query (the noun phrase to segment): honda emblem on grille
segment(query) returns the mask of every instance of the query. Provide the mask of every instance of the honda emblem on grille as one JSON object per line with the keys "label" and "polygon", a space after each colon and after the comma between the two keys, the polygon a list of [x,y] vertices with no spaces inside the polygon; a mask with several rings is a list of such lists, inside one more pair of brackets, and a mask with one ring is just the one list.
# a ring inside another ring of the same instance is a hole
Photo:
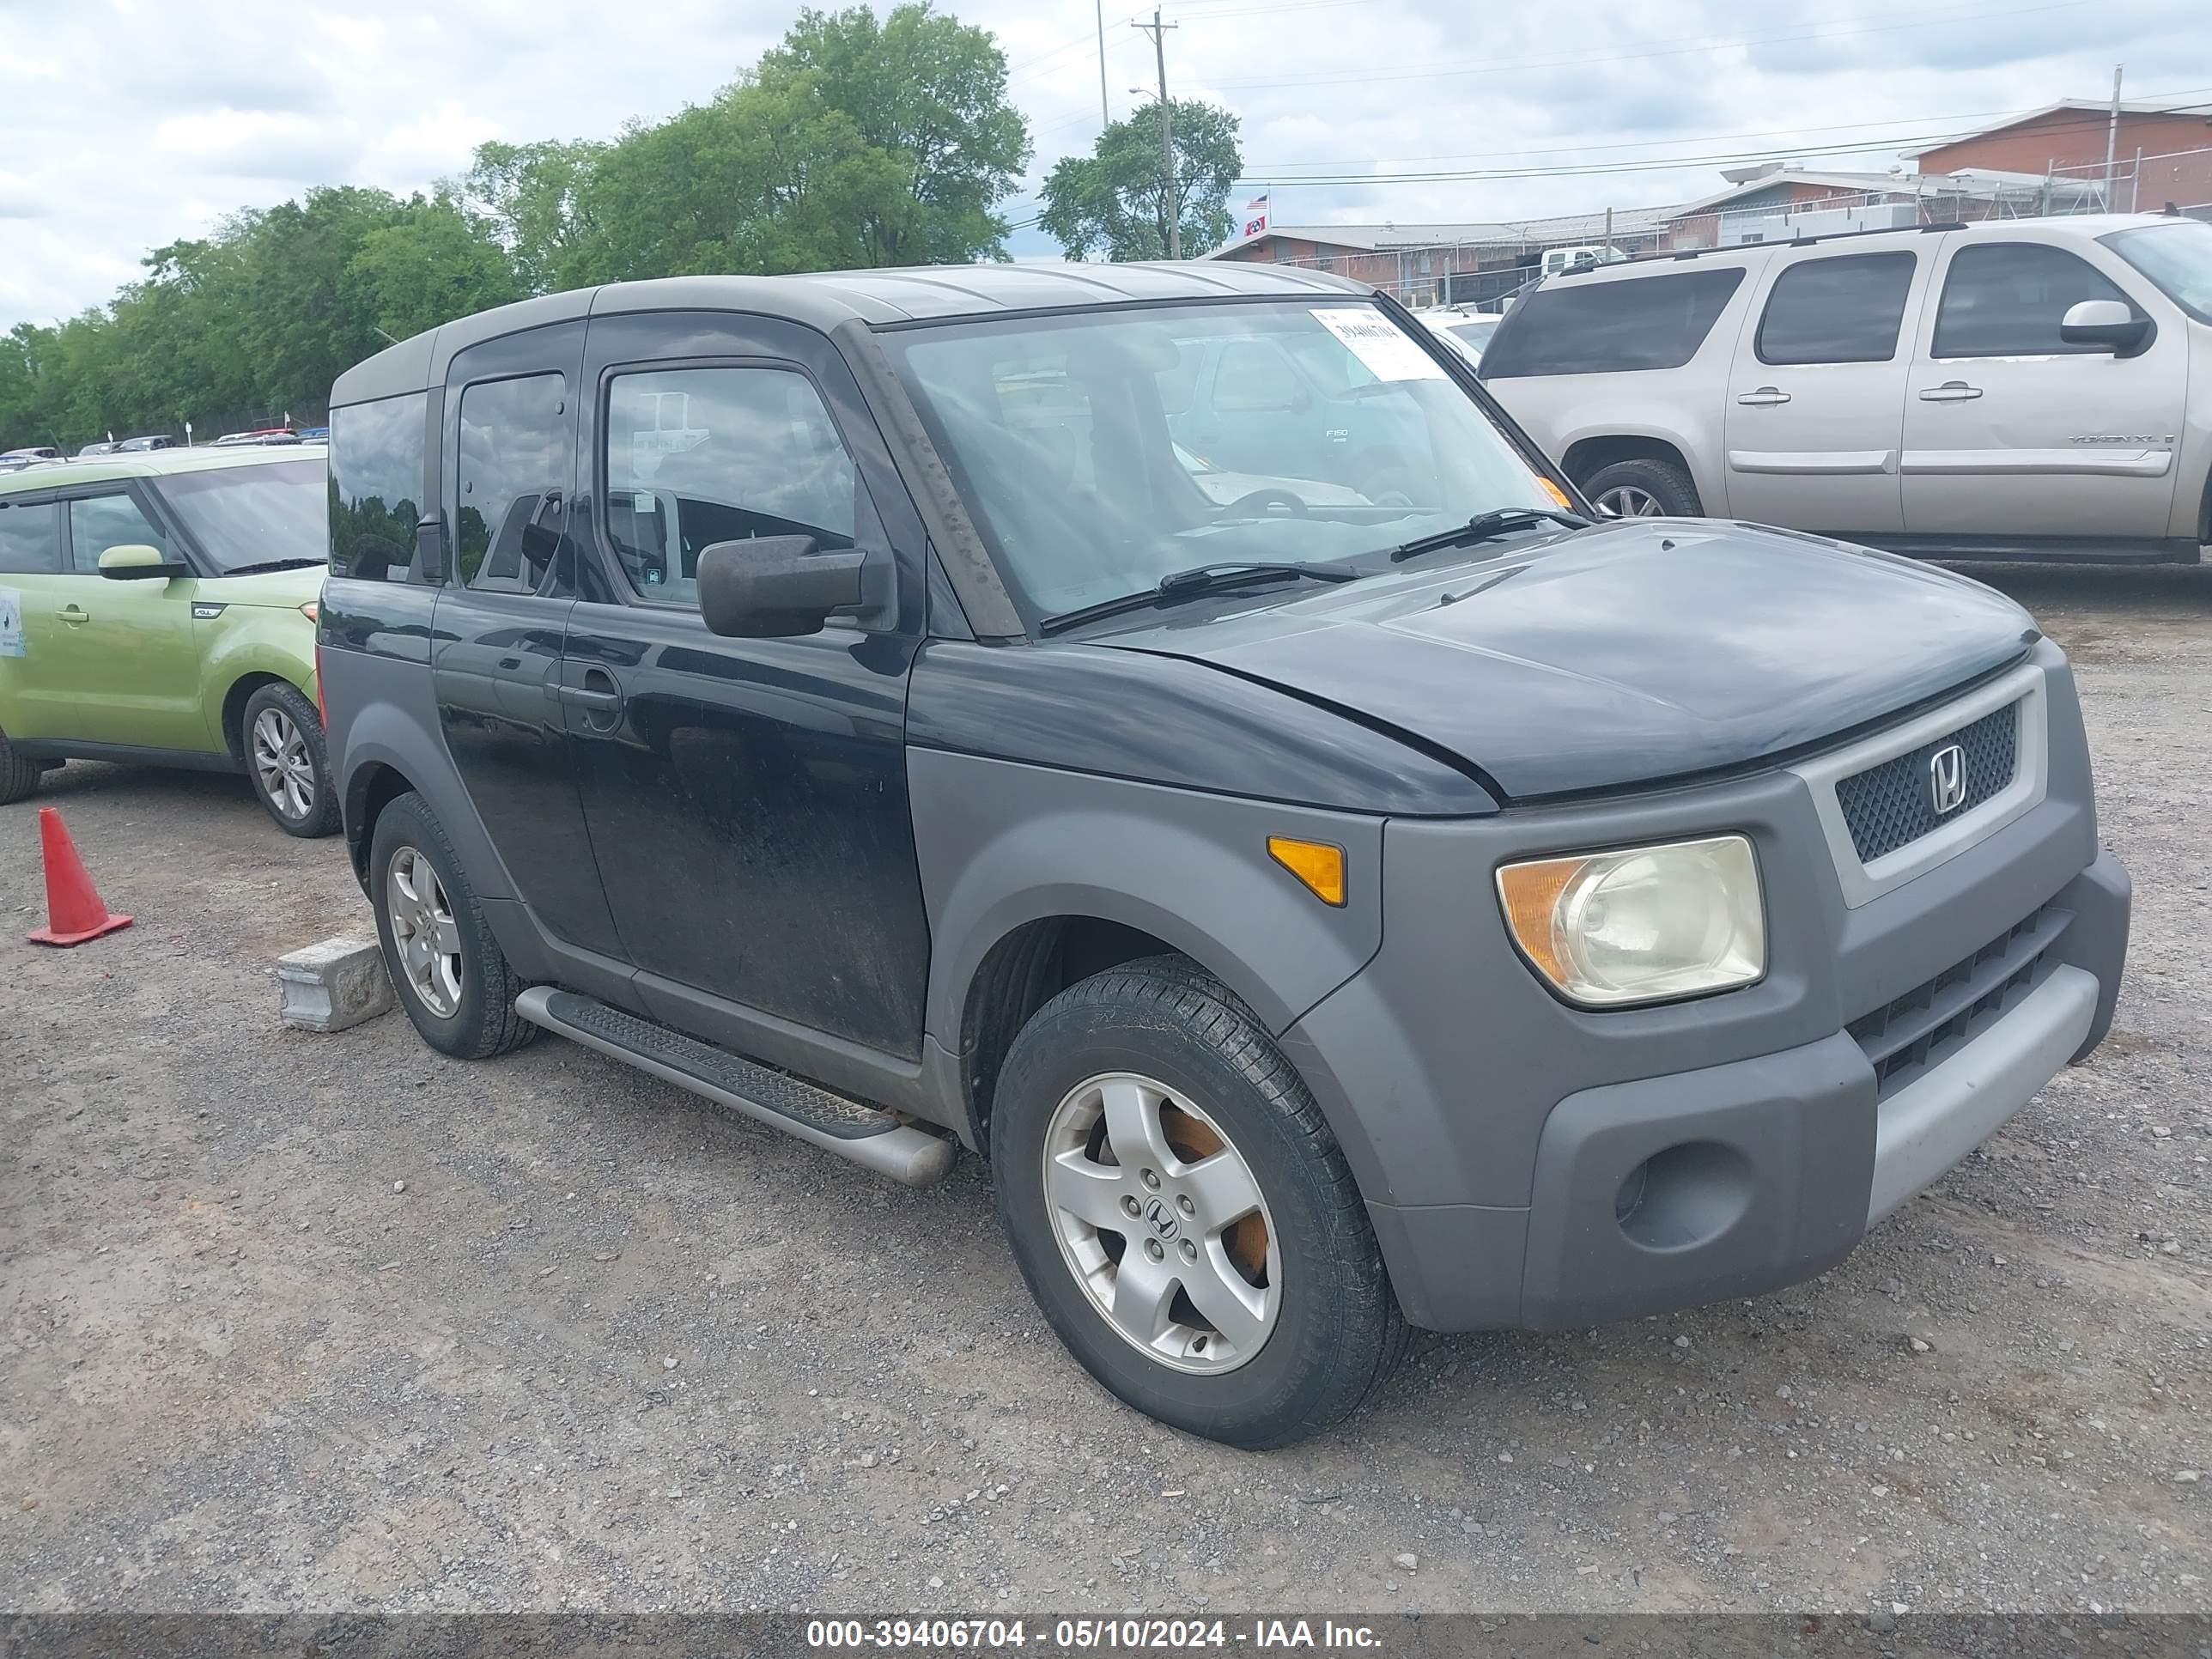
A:
{"label": "honda emblem on grille", "polygon": [[1933,752],[1929,760],[1929,786],[1930,803],[1936,814],[1940,817],[1956,810],[1965,800],[1967,790],[1964,750],[1960,745],[1952,743]]}

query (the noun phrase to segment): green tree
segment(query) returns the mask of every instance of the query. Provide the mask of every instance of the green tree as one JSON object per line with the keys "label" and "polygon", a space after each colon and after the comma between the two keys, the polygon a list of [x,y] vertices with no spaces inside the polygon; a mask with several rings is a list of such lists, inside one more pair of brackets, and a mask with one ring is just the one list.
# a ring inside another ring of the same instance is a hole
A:
{"label": "green tree", "polygon": [[1032,153],[1025,118],[1007,100],[1006,58],[990,33],[933,12],[927,0],[895,6],[881,21],[866,5],[833,12],[804,9],[780,46],[763,55],[757,76],[763,91],[792,93],[819,112],[846,114],[865,144],[896,164],[866,182],[858,233],[868,264],[967,263],[983,256],[1003,257],[1007,225],[993,210],[1014,191]]}
{"label": "green tree", "polygon": [[483,216],[507,253],[520,283],[527,293],[540,294],[580,284],[574,278],[576,244],[587,228],[583,204],[596,165],[611,146],[591,142],[544,141],[521,145],[490,141],[476,149],[471,167],[455,191],[465,210]]}
{"label": "green tree", "polygon": [[346,270],[346,280],[371,324],[381,334],[398,340],[458,318],[524,297],[522,282],[489,225],[441,191],[428,200],[417,195],[390,222],[368,232]]}
{"label": "green tree", "polygon": [[1182,251],[1190,258],[1226,240],[1234,224],[1224,204],[1228,190],[1242,170],[1237,117],[1224,108],[1199,100],[1170,100],[1175,177],[1164,179],[1158,104],[1144,106],[1103,131],[1091,155],[1066,157],[1056,164],[1045,182],[1040,226],[1073,258],[1084,258],[1100,252],[1111,260],[1163,259],[1168,257],[1170,225],[1179,226]]}

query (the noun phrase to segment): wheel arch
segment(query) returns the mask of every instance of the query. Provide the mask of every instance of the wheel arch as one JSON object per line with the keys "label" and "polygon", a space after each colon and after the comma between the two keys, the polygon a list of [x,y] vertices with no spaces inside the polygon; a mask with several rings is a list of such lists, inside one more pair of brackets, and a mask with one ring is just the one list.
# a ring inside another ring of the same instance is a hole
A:
{"label": "wheel arch", "polygon": [[357,767],[346,781],[342,814],[348,853],[357,878],[365,884],[368,879],[368,860],[378,817],[390,802],[416,790],[415,784],[399,767],[385,760],[373,760]]}
{"label": "wheel arch", "polygon": [[256,691],[269,684],[286,684],[307,696],[305,690],[286,675],[265,667],[250,669],[233,678],[222,693],[218,717],[220,734],[234,760],[244,767],[246,758],[243,725],[244,708]]}
{"label": "wheel arch", "polygon": [[1683,449],[1673,441],[1654,434],[1621,433],[1581,437],[1568,446],[1559,459],[1562,467],[1579,489],[1601,469],[1624,460],[1644,459],[1656,460],[1678,466],[1695,479],[1696,473]]}

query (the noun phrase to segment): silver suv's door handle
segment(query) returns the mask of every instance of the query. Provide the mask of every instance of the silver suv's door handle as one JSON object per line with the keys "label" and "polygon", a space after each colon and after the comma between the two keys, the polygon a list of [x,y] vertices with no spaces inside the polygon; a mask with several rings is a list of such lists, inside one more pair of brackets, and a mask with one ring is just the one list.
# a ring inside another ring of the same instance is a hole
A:
{"label": "silver suv's door handle", "polygon": [[1953,380],[1936,387],[1922,389],[1917,395],[1921,400],[1934,402],[1964,401],[1979,398],[1983,394],[1982,390],[1962,381]]}
{"label": "silver suv's door handle", "polygon": [[1790,394],[1772,386],[1765,386],[1739,396],[1737,401],[1741,405],[1753,406],[1771,406],[1786,404],[1790,401]]}
{"label": "silver suv's door handle", "polygon": [[624,697],[614,677],[601,668],[588,665],[580,672],[579,684],[563,684],[557,686],[556,696],[563,702],[601,714],[611,714],[621,708]]}

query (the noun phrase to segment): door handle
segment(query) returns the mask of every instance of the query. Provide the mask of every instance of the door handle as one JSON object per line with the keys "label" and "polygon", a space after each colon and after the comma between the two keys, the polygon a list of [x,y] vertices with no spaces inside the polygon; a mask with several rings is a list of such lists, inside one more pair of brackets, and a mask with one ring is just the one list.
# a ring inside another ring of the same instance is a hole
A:
{"label": "door handle", "polygon": [[1748,406],[1773,406],[1790,402],[1790,394],[1772,386],[1764,386],[1737,397],[1738,404]]}
{"label": "door handle", "polygon": [[557,694],[562,702],[601,714],[611,713],[623,707],[623,696],[613,677],[604,670],[595,667],[584,669],[580,684],[559,685]]}
{"label": "door handle", "polygon": [[1921,400],[1933,402],[1964,401],[1979,398],[1984,394],[1982,390],[1962,381],[1954,380],[1936,387],[1922,389],[1917,395]]}
{"label": "door handle", "polygon": [[82,624],[90,619],[89,613],[73,602],[63,607],[56,613],[59,619],[73,626]]}

